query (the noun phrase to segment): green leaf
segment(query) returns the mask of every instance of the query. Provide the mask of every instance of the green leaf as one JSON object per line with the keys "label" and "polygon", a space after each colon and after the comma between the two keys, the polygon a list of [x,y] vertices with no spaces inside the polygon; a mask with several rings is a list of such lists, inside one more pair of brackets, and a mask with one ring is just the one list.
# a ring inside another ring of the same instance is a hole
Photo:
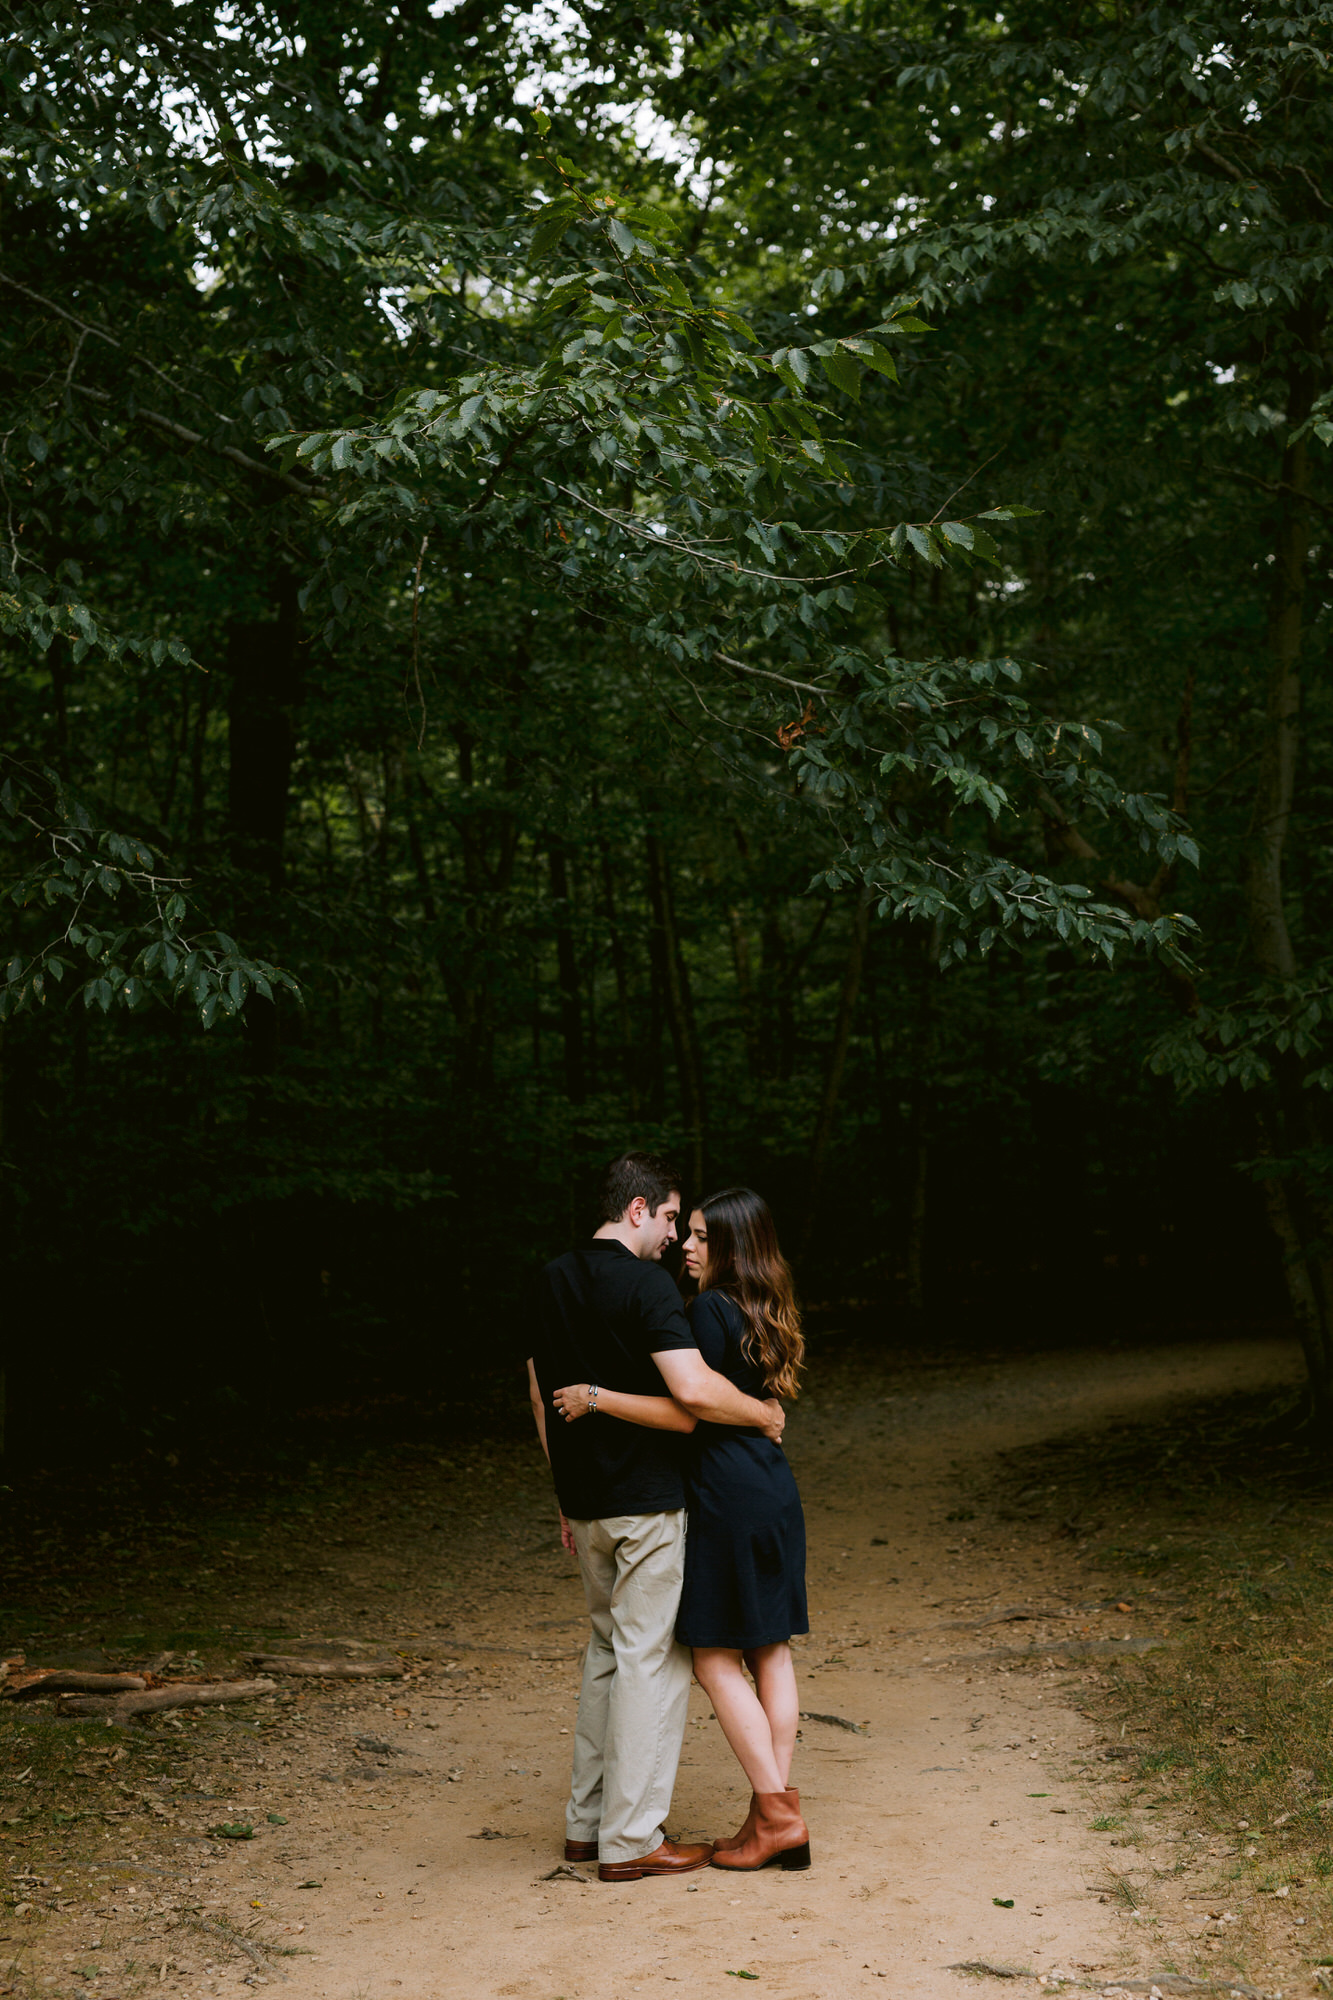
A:
{"label": "green leaf", "polygon": [[678,233],[681,225],[668,211],[654,204],[646,203],[635,203],[626,207],[623,212],[633,224],[650,231],[655,230],[664,233]]}
{"label": "green leaf", "polygon": [[562,240],[580,210],[580,204],[574,196],[562,196],[549,203],[541,212],[530,238],[530,252],[533,257],[543,257]]}
{"label": "green leaf", "polygon": [[966,523],[947,521],[940,525],[939,533],[948,541],[966,550],[972,550],[975,540],[975,533]]}
{"label": "green leaf", "polygon": [[884,375],[895,382],[899,379],[896,365],[887,351],[875,341],[858,337],[844,339],[841,344],[859,358],[867,368]]}
{"label": "green leaf", "polygon": [[820,355],[820,361],[825,373],[833,386],[854,399],[859,401],[861,386],[861,368],[854,358],[841,349],[835,348],[832,352]]}
{"label": "green leaf", "polygon": [[810,375],[810,365],[808,356],[804,350],[792,347],[775,350],[771,358],[771,364],[774,368],[790,386],[801,389],[808,383]]}

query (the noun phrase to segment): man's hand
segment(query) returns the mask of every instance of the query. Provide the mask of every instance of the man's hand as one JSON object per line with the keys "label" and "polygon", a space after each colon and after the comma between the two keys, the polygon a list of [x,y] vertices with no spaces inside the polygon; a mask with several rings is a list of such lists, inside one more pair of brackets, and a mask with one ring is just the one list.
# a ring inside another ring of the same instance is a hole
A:
{"label": "man's hand", "polygon": [[763,1406],[769,1414],[766,1421],[761,1427],[763,1434],[774,1442],[780,1444],[785,1426],[786,1413],[780,1402],[775,1399],[768,1399]]}
{"label": "man's hand", "polygon": [[560,1522],[560,1537],[562,1547],[571,1554],[577,1554],[576,1547],[570,1523],[561,1511],[559,1518]]}

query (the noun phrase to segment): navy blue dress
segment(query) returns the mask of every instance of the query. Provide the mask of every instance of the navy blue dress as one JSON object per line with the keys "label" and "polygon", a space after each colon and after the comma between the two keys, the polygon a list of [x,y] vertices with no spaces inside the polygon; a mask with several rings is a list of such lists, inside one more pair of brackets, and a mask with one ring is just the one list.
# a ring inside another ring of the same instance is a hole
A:
{"label": "navy blue dress", "polygon": [[[690,1439],[692,1451],[687,1479],[688,1519],[685,1572],[675,1636],[686,1645],[747,1649],[778,1642],[809,1631],[805,1587],[805,1525],[794,1477],[781,1447],[754,1430],[701,1421]],[[763,1399],[768,1393],[759,1369],[742,1351],[745,1322],[738,1306],[722,1292],[704,1291],[693,1304],[690,1326],[705,1361],[744,1393]]]}

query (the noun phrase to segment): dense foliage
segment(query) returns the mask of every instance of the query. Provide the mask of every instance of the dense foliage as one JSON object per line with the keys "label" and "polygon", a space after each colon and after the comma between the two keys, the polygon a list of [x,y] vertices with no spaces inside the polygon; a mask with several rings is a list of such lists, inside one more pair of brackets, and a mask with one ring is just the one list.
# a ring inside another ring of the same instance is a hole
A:
{"label": "dense foliage", "polygon": [[591,1168],[628,1138],[682,1150],[693,1184],[744,1175],[774,1192],[809,1295],[938,1326],[1276,1310],[1284,1275],[1323,1403],[1333,1394],[1333,1214],[1323,1122],[1327,788],[1322,687],[1300,677],[1323,653],[1333,194],[1325,192],[1333,8],[933,7],[580,6],[548,17],[485,4],[4,7],[1,197],[4,817],[10,880],[3,1146],[13,1325],[95,1338],[66,1388],[27,1333],[10,1359],[23,1419],[167,1425],[190,1404],[325,1401],[353,1382],[430,1390],[492,1361],[527,1265],[578,1227]]}

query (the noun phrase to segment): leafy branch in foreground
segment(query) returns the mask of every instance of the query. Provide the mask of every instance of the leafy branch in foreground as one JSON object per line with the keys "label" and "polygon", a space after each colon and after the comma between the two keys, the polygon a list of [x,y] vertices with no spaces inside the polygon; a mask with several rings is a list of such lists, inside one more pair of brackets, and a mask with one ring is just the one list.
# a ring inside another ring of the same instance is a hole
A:
{"label": "leafy branch in foreground", "polygon": [[[268,448],[319,473],[354,477],[361,489],[337,511],[340,526],[400,520],[406,510],[460,549],[527,544],[561,586],[685,675],[710,714],[725,724],[726,680],[714,696],[699,680],[719,666],[771,684],[751,695],[770,742],[776,685],[805,691],[820,703],[818,726],[781,724],[775,736],[796,776],[798,795],[833,817],[843,858],[816,878],[835,888],[857,882],[873,893],[880,915],[919,917],[942,927],[942,966],[995,942],[1044,934],[1112,956],[1121,944],[1136,944],[1182,965],[1189,919],[1129,912],[999,855],[955,830],[955,816],[979,807],[988,829],[1037,803],[1037,784],[1081,810],[1124,820],[1168,862],[1199,857],[1180,817],[1149,796],[1126,793],[1092,762],[1101,745],[1097,731],[1046,722],[1000,684],[1021,672],[1011,661],[908,662],[846,644],[847,621],[880,622],[873,572],[916,560],[931,568],[999,558],[987,525],[1032,515],[1030,507],[991,505],[968,519],[946,518],[955,494],[927,520],[879,523],[851,504],[863,486],[813,389],[859,397],[865,375],[898,380],[881,336],[928,331],[901,299],[869,330],[762,351],[744,317],[689,290],[690,267],[665,257],[654,240],[676,225],[663,211],[570,187],[538,211],[526,254],[534,266],[578,228],[585,238],[577,264],[552,283],[532,324],[555,331],[545,353],[461,375],[446,389],[405,389],[384,419],[352,429],[274,435]],[[775,653],[801,677],[760,664]]]}
{"label": "leafy branch in foreground", "polygon": [[805,796],[825,807],[844,846],[842,860],[815,877],[831,889],[861,884],[877,898],[879,915],[922,919],[938,926],[940,967],[964,958],[973,942],[984,957],[998,940],[1020,944],[1042,934],[1099,951],[1108,963],[1122,944],[1137,945],[1179,967],[1188,965],[1185,948],[1198,926],[1179,912],[1151,918],[1094,898],[1086,886],[1059,881],[991,851],[987,835],[1001,820],[1042,813],[1053,799],[1060,812],[1122,822],[1136,832],[1141,847],[1169,865],[1181,858],[1197,866],[1199,853],[1182,817],[1153,795],[1125,792],[1095,760],[1103,747],[1099,730],[1042,718],[1023,695],[1002,685],[1020,682],[1022,669],[1010,659],[911,662],[844,652],[836,658],[839,691],[814,689],[801,720],[778,730]]}
{"label": "leafy branch in foreground", "polygon": [[240,1013],[252,993],[273,1002],[276,988],[300,993],[294,975],[264,960],[252,959],[225,932],[188,930],[187,881],[160,872],[156,853],[141,840],[94,824],[82,802],[69,797],[56,774],[46,769],[37,777],[17,770],[0,785],[0,805],[9,820],[3,834],[9,846],[36,857],[4,889],[7,902],[18,911],[56,911],[63,920],[53,933],[32,941],[14,938],[0,989],[0,1021],[43,1005],[58,991],[82,995],[85,1007],[141,1009],[153,998],[193,1005],[204,1028]]}

